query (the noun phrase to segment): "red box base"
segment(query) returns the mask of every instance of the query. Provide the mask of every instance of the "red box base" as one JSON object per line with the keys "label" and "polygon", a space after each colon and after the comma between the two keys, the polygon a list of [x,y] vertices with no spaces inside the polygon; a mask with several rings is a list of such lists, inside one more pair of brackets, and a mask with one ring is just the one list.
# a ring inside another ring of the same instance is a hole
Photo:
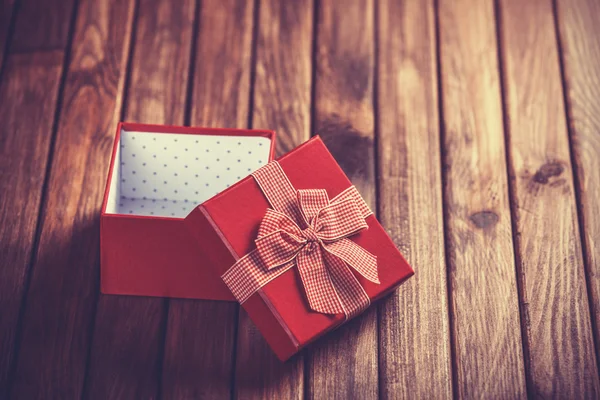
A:
{"label": "red box base", "polygon": [[[201,244],[193,238],[185,226],[185,216],[179,217],[128,214],[118,208],[118,199],[115,193],[121,190],[121,175],[126,169],[120,170],[121,133],[133,132],[138,135],[157,133],[163,135],[175,134],[173,138],[182,138],[176,134],[191,135],[195,137],[205,136],[220,137],[229,142],[234,138],[247,139],[252,137],[268,139],[268,143],[261,150],[265,158],[264,164],[272,159],[274,146],[274,132],[261,130],[220,129],[164,126],[129,123],[120,123],[117,129],[101,216],[101,293],[233,301],[232,295],[208,261],[208,255],[212,250],[206,241]],[[142,165],[152,167],[164,154],[159,153]],[[154,177],[152,171],[146,179],[139,178],[141,171],[137,171],[138,184]],[[206,153],[198,154],[195,160],[207,158],[210,149],[206,148]],[[190,154],[187,147],[181,149],[182,153]],[[141,154],[137,154],[136,162],[140,162]],[[187,135],[183,141],[189,141]],[[138,142],[143,137],[137,136]],[[127,175],[127,180],[134,175]],[[200,174],[204,171],[193,171]],[[185,199],[186,207],[189,200]],[[131,174],[136,171],[127,171]]]}

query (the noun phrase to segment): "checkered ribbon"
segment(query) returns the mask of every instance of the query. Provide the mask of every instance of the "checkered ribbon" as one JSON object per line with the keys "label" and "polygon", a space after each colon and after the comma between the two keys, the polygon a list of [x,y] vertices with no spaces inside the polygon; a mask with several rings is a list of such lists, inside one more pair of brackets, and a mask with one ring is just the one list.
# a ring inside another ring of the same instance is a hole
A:
{"label": "checkered ribbon", "polygon": [[330,201],[326,191],[321,189],[295,190],[279,164],[274,161],[255,172],[253,176],[273,208],[267,210],[259,228],[255,249],[237,261],[222,277],[236,299],[242,304],[262,287],[296,265],[302,281],[310,308],[315,311],[328,314],[344,313],[348,319],[365,310],[370,304],[369,297],[350,268],[352,268],[369,281],[379,284],[376,257],[347,238],[368,227],[365,218],[372,213],[353,185]]}

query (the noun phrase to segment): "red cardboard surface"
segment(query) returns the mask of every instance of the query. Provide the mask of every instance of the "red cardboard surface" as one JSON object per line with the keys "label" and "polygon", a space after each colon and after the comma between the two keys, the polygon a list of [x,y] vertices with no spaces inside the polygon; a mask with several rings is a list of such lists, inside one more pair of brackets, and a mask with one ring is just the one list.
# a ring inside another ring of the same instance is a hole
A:
{"label": "red cardboard surface", "polygon": [[[302,285],[296,269],[292,268],[270,282],[242,305],[280,359],[285,360],[314,339],[345,322],[344,314],[328,315],[309,310]],[[208,222],[219,233],[221,244],[214,243],[211,263],[220,277],[236,260],[255,248],[254,242],[261,221],[269,204],[253,177],[247,177],[232,187],[207,201],[190,213],[186,222],[200,244],[208,235],[203,229]],[[331,199],[350,186],[350,182],[326,148],[318,135],[281,158],[279,162],[295,189],[306,189],[325,188]],[[381,284],[375,284],[354,273],[373,302],[388,293],[414,273],[377,220],[372,214],[367,219],[369,228],[350,238],[378,258],[378,271]]]}
{"label": "red cardboard surface", "polygon": [[210,225],[204,226],[204,239],[200,242],[194,239],[185,225],[185,219],[142,215],[131,215],[106,212],[111,182],[117,160],[117,151],[122,130],[131,131],[198,135],[235,136],[260,136],[270,139],[269,161],[272,159],[274,146],[274,132],[262,130],[223,129],[151,125],[132,123],[120,123],[117,129],[105,194],[101,214],[101,291],[106,294],[118,294],[169,297],[233,301],[233,297],[223,282],[210,264],[210,255],[213,251],[213,242],[222,243],[215,231]]}

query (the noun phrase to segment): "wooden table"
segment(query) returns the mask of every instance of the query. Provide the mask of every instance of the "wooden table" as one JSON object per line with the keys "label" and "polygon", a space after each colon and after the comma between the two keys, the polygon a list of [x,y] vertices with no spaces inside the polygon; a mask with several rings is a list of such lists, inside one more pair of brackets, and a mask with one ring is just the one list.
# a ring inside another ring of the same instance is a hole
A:
{"label": "wooden table", "polygon": [[[598,370],[600,308],[600,1],[592,0],[343,1],[209,0],[2,0],[0,10],[0,398],[122,399],[257,398],[445,398],[600,397]],[[416,275],[391,296],[285,364],[278,363],[247,316],[233,303],[99,295],[99,211],[116,123],[121,120],[166,124],[269,128],[277,131],[279,155],[319,132],[416,271]]]}

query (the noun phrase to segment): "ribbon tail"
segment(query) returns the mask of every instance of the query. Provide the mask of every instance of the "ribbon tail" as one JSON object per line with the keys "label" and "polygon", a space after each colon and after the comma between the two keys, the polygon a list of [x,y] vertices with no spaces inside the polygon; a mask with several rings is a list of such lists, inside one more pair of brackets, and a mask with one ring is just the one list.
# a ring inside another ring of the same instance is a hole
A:
{"label": "ribbon tail", "polygon": [[370,306],[370,299],[360,283],[344,261],[326,252],[324,253],[330,275],[342,304],[346,316],[346,320],[350,319],[361,313]]}
{"label": "ribbon tail", "polygon": [[296,259],[299,274],[303,284],[310,308],[317,312],[328,314],[337,314],[345,312],[331,278],[324,263],[323,254],[320,246],[314,243],[311,243],[301,250]]}
{"label": "ribbon tail", "polygon": [[273,269],[267,270],[264,266],[259,252],[255,249],[241,258],[221,276],[222,279],[238,302],[242,304],[267,283],[276,278],[294,266],[293,261]]}
{"label": "ribbon tail", "polygon": [[326,251],[343,261],[356,270],[361,275],[371,282],[378,284],[380,283],[378,276],[377,265],[377,261],[376,257],[349,239],[345,238],[334,242],[323,244]]}

